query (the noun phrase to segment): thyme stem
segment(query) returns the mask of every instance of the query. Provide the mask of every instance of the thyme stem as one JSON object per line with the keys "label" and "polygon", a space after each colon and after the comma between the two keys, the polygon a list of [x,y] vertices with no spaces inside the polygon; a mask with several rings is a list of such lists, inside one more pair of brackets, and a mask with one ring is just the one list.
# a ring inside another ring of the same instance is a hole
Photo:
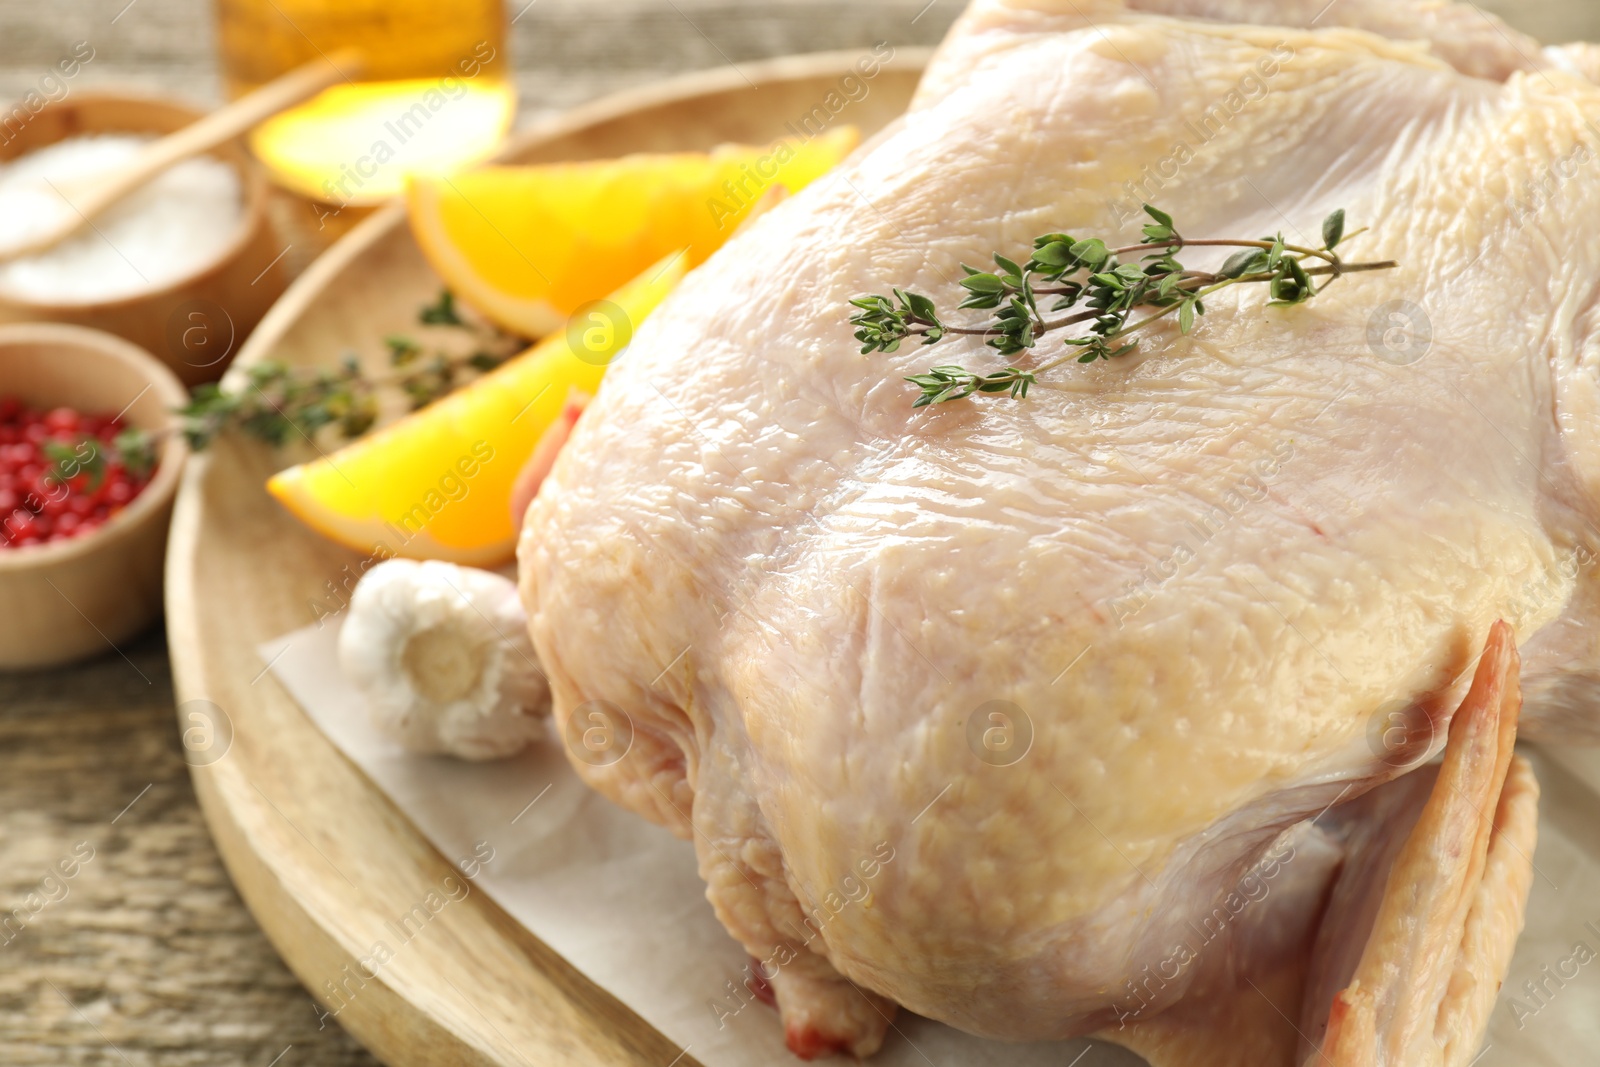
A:
{"label": "thyme stem", "polygon": [[[1067,352],[1032,369],[1013,367],[983,375],[951,364],[906,378],[921,391],[914,406],[942,403],[984,393],[1006,393],[1022,399],[1039,375],[1072,360],[1084,363],[1119,357],[1137,348],[1128,337],[1175,313],[1185,335],[1205,312],[1204,299],[1238,284],[1268,284],[1272,306],[1292,306],[1309,300],[1319,292],[1314,279],[1327,278],[1329,283],[1346,274],[1396,269],[1396,261],[1346,263],[1334,250],[1345,237],[1343,209],[1333,212],[1323,223],[1321,248],[1286,243],[1281,233],[1257,240],[1225,238],[1188,239],[1178,232],[1170,216],[1149,205],[1144,208],[1154,223],[1144,226],[1144,242],[1113,249],[1098,239],[1079,240],[1063,233],[1038,237],[1026,266],[995,253],[996,272],[985,272],[962,264],[967,276],[960,284],[968,292],[961,308],[994,309],[992,320],[982,328],[944,324],[932,299],[896,288],[892,297],[873,295],[854,298],[851,320],[864,352],[893,352],[907,338],[932,346],[953,335],[978,336],[1003,356],[1031,349],[1042,335],[1076,325],[1090,323],[1088,336],[1066,339]],[[1217,272],[1189,270],[1175,256],[1185,247],[1222,247],[1238,249]],[[1057,297],[1051,311],[1086,305],[1085,310],[1048,320],[1037,306],[1039,297]],[[1143,252],[1143,265],[1121,263],[1118,257]],[[1134,309],[1148,305],[1156,311],[1130,322]]]}
{"label": "thyme stem", "polygon": [[467,356],[453,355],[441,350],[430,353],[409,336],[396,335],[385,338],[392,373],[368,374],[352,353],[337,367],[293,367],[278,361],[263,361],[248,368],[243,386],[229,390],[214,382],[198,386],[187,405],[178,410],[180,430],[192,448],[203,449],[220,433],[233,429],[278,446],[301,435],[309,438],[325,426],[334,426],[345,439],[358,437],[373,426],[378,416],[380,391],[393,387],[402,393],[414,411],[453,390],[468,373],[487,373],[523,348],[524,342],[491,326],[462,317],[449,291],[444,289],[434,303],[419,310],[418,325],[456,328],[469,335],[474,349]]}

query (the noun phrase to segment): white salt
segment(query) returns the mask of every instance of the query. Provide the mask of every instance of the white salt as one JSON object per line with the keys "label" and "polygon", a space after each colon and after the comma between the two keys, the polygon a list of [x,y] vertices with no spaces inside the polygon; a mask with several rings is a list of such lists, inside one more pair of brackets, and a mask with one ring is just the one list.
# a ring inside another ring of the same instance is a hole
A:
{"label": "white salt", "polygon": [[[121,299],[160,288],[202,269],[218,259],[236,236],[244,214],[242,184],[235,168],[207,155],[176,164],[105,211],[74,236],[41,253],[0,264],[0,293],[13,298],[51,304],[79,304]],[[71,198],[73,186],[129,163],[153,138],[140,135],[118,134],[74,137],[37,150],[0,167],[0,248],[17,245],[71,208],[56,190]]]}

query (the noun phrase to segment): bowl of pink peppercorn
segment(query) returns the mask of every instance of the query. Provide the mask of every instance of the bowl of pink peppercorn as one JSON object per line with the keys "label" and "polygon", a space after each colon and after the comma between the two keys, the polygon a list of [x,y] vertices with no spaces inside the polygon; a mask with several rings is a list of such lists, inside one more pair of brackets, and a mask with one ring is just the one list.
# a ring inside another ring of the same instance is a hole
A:
{"label": "bowl of pink peppercorn", "polygon": [[187,392],[171,370],[142,349],[113,335],[87,328],[42,323],[0,326],[0,605],[0,669],[26,669],[55,665],[118,649],[119,644],[149,626],[160,614],[164,552],[173,499],[187,450],[172,428],[172,410],[186,403]]}

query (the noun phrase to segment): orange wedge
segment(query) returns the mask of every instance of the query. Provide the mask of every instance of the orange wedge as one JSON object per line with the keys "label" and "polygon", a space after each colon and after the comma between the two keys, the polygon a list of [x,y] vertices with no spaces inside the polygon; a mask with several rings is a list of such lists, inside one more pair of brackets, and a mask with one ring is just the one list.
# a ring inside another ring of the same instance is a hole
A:
{"label": "orange wedge", "polygon": [[654,264],[561,332],[452,394],[322,458],[284,470],[268,480],[268,490],[302,522],[335,541],[372,556],[446,560],[474,566],[493,566],[510,560],[516,540],[509,505],[516,478],[545,432],[557,423],[572,392],[594,394],[611,359],[630,341],[634,329],[660,302],[688,269],[682,255]]}
{"label": "orange wedge", "polygon": [[695,267],[731,236],[764,192],[778,185],[793,193],[838,164],[860,141],[855,127],[842,127],[802,142],[790,138],[766,147],[725,145],[709,153],[641,154],[610,160],[530,166],[488,166],[451,177],[418,177],[408,182],[406,199],[412,229],[428,260],[454,293],[502,327],[523,336],[540,337],[560,329],[575,308],[622,283],[662,257],[688,248],[688,264]]}
{"label": "orange wedge", "polygon": [[380,203],[402,193],[406,174],[444,174],[484,161],[498,149],[516,114],[516,92],[507,82],[488,79],[462,79],[456,96],[441,96],[439,78],[338,84],[309,101],[267,119],[250,133],[250,147],[279,183],[309,199],[332,205],[364,205]]}

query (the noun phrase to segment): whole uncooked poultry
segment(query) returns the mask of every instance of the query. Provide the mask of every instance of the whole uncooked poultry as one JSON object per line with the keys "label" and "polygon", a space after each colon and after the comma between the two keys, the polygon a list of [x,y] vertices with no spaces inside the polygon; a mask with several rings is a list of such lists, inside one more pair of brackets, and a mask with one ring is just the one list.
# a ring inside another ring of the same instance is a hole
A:
{"label": "whole uncooked poultry", "polygon": [[[1600,672],[1593,589],[1600,448],[1600,245],[1586,227],[1600,215],[1600,99],[1589,49],[1545,50],[1465,5],[1395,0],[976,0],[932,63],[909,114],[825,180],[773,210],[714,257],[637,333],[530,509],[520,553],[524,599],[561,723],[602,721],[632,736],[623,758],[576,761],[590,784],[695,843],[711,903],[774,989],[791,1048],[802,1055],[876,1050],[898,1004],[980,1035],[1023,1040],[1099,1033],[1166,1067],[1470,1063],[1519,933],[1530,879],[1537,786],[1511,747],[1524,688],[1527,729],[1582,729]],[[1189,237],[1311,234],[1334,207],[1366,227],[1347,255],[1399,261],[1398,270],[1342,278],[1306,306],[1268,308],[1262,291],[1220,293],[1193,335],[1158,334],[1135,356],[1054,372],[1024,399],[980,398],[914,411],[906,377],[938,361],[1004,367],[975,337],[863,356],[848,324],[850,298],[900,285],[954,303],[961,268],[1058,230],[1136,241],[1146,200],[1177,217]]]}

